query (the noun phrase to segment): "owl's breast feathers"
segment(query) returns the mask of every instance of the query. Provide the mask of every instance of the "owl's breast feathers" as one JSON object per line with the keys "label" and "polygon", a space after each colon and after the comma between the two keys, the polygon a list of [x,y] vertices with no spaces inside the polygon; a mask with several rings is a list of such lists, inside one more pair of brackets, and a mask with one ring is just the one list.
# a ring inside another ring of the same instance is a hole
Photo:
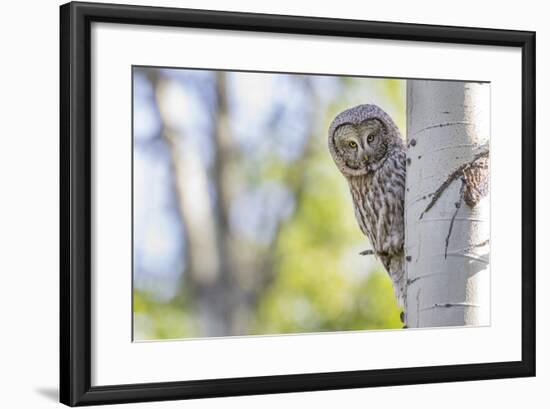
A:
{"label": "owl's breast feathers", "polygon": [[376,171],[360,176],[349,178],[349,183],[355,209],[355,215],[362,231],[369,239],[376,253],[386,268],[390,273],[391,258],[396,257],[402,257],[404,237],[404,224],[403,220],[405,185],[405,152],[400,149],[395,149],[388,152],[386,157]]}
{"label": "owl's breast feathers", "polygon": [[404,306],[406,281],[404,261],[404,199],[405,193],[406,157],[404,149],[398,148],[389,152],[383,162],[377,170],[362,176],[352,177],[348,179],[353,200],[356,218],[362,231],[368,238],[371,243],[378,258],[382,263],[390,276],[399,305]]}

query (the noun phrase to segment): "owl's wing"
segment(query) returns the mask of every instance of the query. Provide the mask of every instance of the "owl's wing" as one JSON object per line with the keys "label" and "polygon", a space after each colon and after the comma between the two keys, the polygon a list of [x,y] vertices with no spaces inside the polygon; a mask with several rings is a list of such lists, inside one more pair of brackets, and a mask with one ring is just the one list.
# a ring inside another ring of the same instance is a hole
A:
{"label": "owl's wing", "polygon": [[357,203],[354,203],[354,211],[357,222],[362,232],[368,239],[375,252],[378,248],[376,240],[376,237],[368,221],[363,219]]}

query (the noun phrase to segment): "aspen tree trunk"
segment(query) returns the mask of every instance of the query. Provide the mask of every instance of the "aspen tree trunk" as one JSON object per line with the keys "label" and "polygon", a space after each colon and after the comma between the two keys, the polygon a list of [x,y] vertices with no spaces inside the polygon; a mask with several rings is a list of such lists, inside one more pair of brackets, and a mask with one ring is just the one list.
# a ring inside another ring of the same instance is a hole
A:
{"label": "aspen tree trunk", "polygon": [[408,80],[407,85],[407,174],[405,204],[405,245],[407,284],[405,306],[407,327],[461,326],[466,325],[488,325],[490,317],[489,230],[489,183],[490,84],[441,81]]}

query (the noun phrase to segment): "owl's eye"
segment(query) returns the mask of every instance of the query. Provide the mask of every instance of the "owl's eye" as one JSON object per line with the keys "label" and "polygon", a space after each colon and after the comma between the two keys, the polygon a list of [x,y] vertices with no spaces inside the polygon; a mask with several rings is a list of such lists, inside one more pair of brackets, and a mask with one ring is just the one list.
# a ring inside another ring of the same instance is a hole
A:
{"label": "owl's eye", "polygon": [[355,141],[349,141],[348,144],[350,148],[355,149],[356,149],[358,145],[357,144]]}
{"label": "owl's eye", "polygon": [[374,134],[369,134],[367,138],[367,142],[370,143],[374,140]]}

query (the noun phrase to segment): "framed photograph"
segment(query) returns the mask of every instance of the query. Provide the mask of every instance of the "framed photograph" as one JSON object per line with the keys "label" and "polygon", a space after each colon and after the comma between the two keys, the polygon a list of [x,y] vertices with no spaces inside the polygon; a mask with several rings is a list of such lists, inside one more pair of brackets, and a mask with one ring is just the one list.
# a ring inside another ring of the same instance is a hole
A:
{"label": "framed photograph", "polygon": [[60,400],[69,406],[533,376],[535,372],[535,32],[73,2],[60,7],[60,157],[61,197]]}

